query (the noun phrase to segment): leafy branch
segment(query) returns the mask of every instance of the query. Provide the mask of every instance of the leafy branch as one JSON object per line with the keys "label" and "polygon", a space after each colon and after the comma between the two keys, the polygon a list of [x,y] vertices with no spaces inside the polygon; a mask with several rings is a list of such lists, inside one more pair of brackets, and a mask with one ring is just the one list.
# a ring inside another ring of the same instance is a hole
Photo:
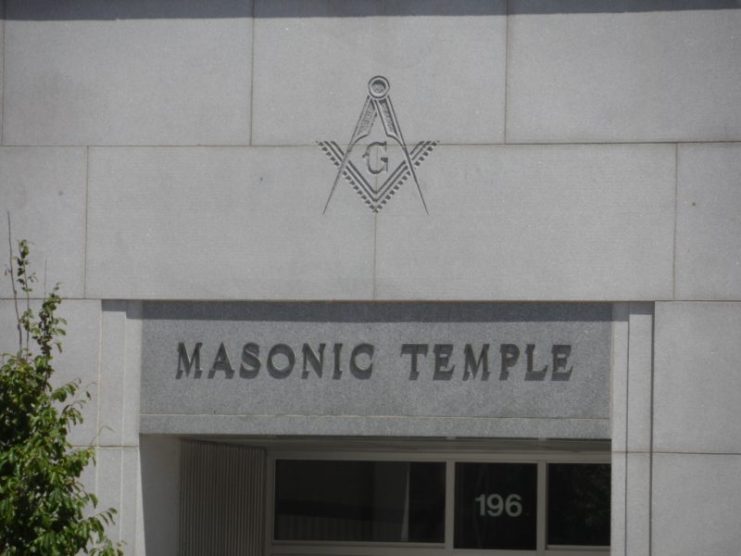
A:
{"label": "leafy branch", "polygon": [[[0,369],[0,553],[4,556],[33,554],[52,555],[72,555],[80,552],[106,556],[122,554],[121,547],[107,537],[105,528],[113,524],[116,512],[112,507],[90,516],[90,511],[98,505],[98,499],[94,494],[86,492],[80,480],[82,471],[96,459],[94,447],[74,448],[67,439],[71,428],[84,420],[81,410],[85,400],[78,398],[80,381],[76,380],[57,387],[52,385],[54,352],[62,352],[61,338],[65,335],[66,321],[56,314],[61,301],[58,285],[44,298],[38,311],[33,310],[31,299],[36,276],[30,269],[30,249],[27,241],[21,240],[6,272],[11,278],[18,334],[19,346],[16,354],[3,354]],[[23,296],[24,310],[19,307],[19,289]]]}

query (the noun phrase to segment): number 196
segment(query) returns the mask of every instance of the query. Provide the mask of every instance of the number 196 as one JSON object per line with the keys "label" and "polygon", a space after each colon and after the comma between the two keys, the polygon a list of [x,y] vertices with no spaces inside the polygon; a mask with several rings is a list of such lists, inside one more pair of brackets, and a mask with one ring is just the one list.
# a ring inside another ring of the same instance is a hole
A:
{"label": "number 196", "polygon": [[483,517],[487,516],[494,517],[498,517],[504,514],[510,517],[519,517],[522,513],[523,509],[522,505],[521,496],[516,494],[511,494],[505,497],[499,494],[481,494],[473,500],[479,505],[479,515]]}

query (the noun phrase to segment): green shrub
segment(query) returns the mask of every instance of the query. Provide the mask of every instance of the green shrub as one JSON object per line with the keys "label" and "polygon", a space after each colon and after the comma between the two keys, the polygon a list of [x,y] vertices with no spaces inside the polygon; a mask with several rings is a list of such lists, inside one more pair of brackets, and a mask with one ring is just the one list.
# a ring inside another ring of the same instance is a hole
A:
{"label": "green shrub", "polygon": [[[53,351],[61,351],[65,320],[55,315],[61,300],[58,294],[58,286],[44,298],[37,313],[33,311],[30,300],[35,276],[29,270],[29,249],[27,241],[19,241],[17,256],[11,256],[11,264],[7,271],[13,286],[19,347],[15,354],[2,354],[0,370],[0,553],[4,556],[27,554],[58,555],[74,555],[80,552],[108,555],[121,554],[120,547],[112,543],[105,534],[105,526],[113,523],[115,509],[109,509],[93,515],[88,514],[98,505],[95,495],[85,491],[79,476],[87,465],[94,462],[95,448],[74,448],[67,439],[71,428],[82,421],[81,407],[85,400],[78,399],[79,379],[56,388],[50,383],[53,372]],[[18,288],[23,292],[23,300],[19,300]],[[20,302],[26,305],[21,313]]]}

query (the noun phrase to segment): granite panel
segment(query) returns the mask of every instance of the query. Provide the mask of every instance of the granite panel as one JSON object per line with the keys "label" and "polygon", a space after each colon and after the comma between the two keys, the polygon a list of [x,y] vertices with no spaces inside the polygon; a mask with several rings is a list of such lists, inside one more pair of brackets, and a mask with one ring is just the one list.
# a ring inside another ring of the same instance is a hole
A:
{"label": "granite panel", "polygon": [[610,429],[609,419],[460,418],[450,418],[366,416],[322,416],[282,415],[272,416],[216,415],[157,415],[143,414],[140,423],[142,434],[215,435],[333,436],[378,437],[462,438],[549,438],[586,440],[599,439],[609,439]]}
{"label": "granite panel", "polygon": [[125,359],[123,367],[123,385],[121,396],[124,401],[124,410],[122,416],[122,444],[128,446],[137,446],[139,441],[140,386],[141,368],[141,343],[142,339],[141,326],[141,302],[127,302],[126,309],[125,350]]}
{"label": "granite panel", "polygon": [[[5,144],[40,145],[183,144],[248,144],[250,137],[252,11],[251,0],[213,0],[207,17],[201,17],[198,0],[114,0],[103,3],[92,0],[75,0],[61,3],[54,0],[7,0],[5,63]],[[191,11],[199,17],[187,17]]]}
{"label": "granite panel", "polygon": [[126,321],[125,302],[104,301],[102,309],[101,327],[102,333],[100,356],[100,381],[99,385],[100,407],[100,431],[99,444],[103,446],[121,446],[124,442],[123,423],[125,414],[128,410],[127,403],[124,393],[124,380],[126,361]]}
{"label": "granite panel", "polygon": [[103,301],[100,376],[100,417],[101,423],[100,444],[106,446],[121,446],[134,447],[139,445],[139,407],[140,391],[139,378],[141,374],[141,327],[140,304],[135,302],[117,301]]}
{"label": "granite panel", "polygon": [[644,11],[630,10],[636,3],[630,0],[609,3],[608,7],[581,14],[582,0],[514,0],[510,2],[507,114],[507,139],[512,142],[619,142],[741,139],[741,74],[738,70],[738,61],[741,56],[741,9],[683,9],[671,2],[647,2]]}
{"label": "granite panel", "polygon": [[140,495],[139,486],[141,482],[138,447],[128,447],[122,449],[121,498],[121,504],[117,518],[120,523],[121,539],[127,552],[139,554],[135,549],[137,545],[137,523],[139,515],[140,503],[139,497]]}
{"label": "granite panel", "polygon": [[140,444],[140,460],[144,543],[147,553],[166,556],[178,555],[178,544],[180,477],[180,439],[160,436],[142,436]]}
{"label": "granite panel", "polygon": [[616,556],[626,556],[625,546],[626,508],[626,486],[627,460],[624,452],[612,454],[610,465],[611,481],[611,498],[610,517],[611,523],[610,554]]}
{"label": "granite panel", "polygon": [[90,153],[89,236],[87,263],[88,295],[101,298],[159,299],[335,299],[372,297],[374,217],[351,187],[338,187],[326,214],[322,212],[337,169],[317,147],[292,148],[94,148]]}
{"label": "granite panel", "polygon": [[[112,508],[117,511],[113,523],[106,525],[107,536],[115,543],[121,543],[124,554],[142,554],[140,536],[144,533],[140,530],[143,525],[141,511],[141,478],[138,447],[98,447],[96,465],[98,506],[96,512]],[[171,512],[172,508],[161,508],[166,513]],[[174,513],[177,515],[177,506]]]}
{"label": "granite panel", "polygon": [[[52,385],[61,385],[73,380],[80,380],[79,399],[86,400],[85,392],[90,393],[91,398],[82,405],[83,422],[70,430],[69,441],[76,446],[87,446],[95,443],[98,436],[98,398],[97,394],[98,370],[98,348],[100,340],[100,303],[94,301],[66,300],[59,306],[58,316],[67,320],[66,330],[67,335],[62,338],[63,352],[54,356],[55,373],[52,378]],[[0,352],[15,353],[18,348],[18,340],[14,302],[9,300],[1,300],[0,305]],[[32,308],[37,311],[40,304],[34,301]]]}
{"label": "granite panel", "polygon": [[83,407],[84,422],[74,429],[69,439],[74,445],[85,446],[95,444],[99,438],[98,401],[97,389],[98,383],[100,332],[100,302],[88,300],[66,300],[61,304],[59,314],[67,320],[67,334],[63,340],[63,352],[58,357],[59,365],[56,380],[60,383],[79,379],[81,396],[86,392],[90,394],[90,398]]}
{"label": "granite panel", "polygon": [[102,325],[100,393],[100,419],[101,423],[100,444],[107,446],[119,446],[136,447],[139,443],[139,414],[141,359],[141,304],[136,302],[114,301],[103,301]]}
{"label": "granite panel", "polygon": [[[85,492],[96,494],[96,469],[95,465],[90,464],[83,469],[79,477],[80,482]],[[84,516],[92,515],[100,510],[93,507],[91,503],[86,509]]]}
{"label": "granite panel", "polygon": [[738,371],[738,363],[741,358],[741,303],[701,302],[677,302],[656,304],[654,415],[654,449],[661,451],[741,453],[741,429],[736,424],[741,416],[741,375]]}
{"label": "granite panel", "polygon": [[123,449],[119,447],[98,447],[96,451],[96,494],[98,498],[98,511],[102,511],[112,507],[118,512],[114,523],[106,525],[106,533],[113,542],[121,541],[122,489],[122,479]]}
{"label": "granite panel", "polygon": [[[3,64],[0,64],[0,145],[3,145],[3,112],[4,104],[3,100],[4,86]],[[5,20],[4,17],[0,19],[0,60],[4,60],[4,38]],[[5,0],[0,0],[0,13],[5,14]]]}
{"label": "granite panel", "polygon": [[649,453],[612,453],[611,468],[612,489],[611,494],[611,535],[610,554],[617,556],[646,556],[650,555],[651,462]]}
{"label": "granite panel", "polygon": [[352,0],[340,2],[329,0],[294,0],[279,2],[256,0],[253,118],[253,140],[255,144],[312,144],[318,140],[334,140],[342,144],[349,140],[368,93],[367,84],[370,78],[379,74],[387,77],[391,84],[390,95],[404,136],[414,141],[425,139],[457,143],[481,143],[502,142],[504,135],[504,108],[506,33],[505,2],[500,0],[461,0],[454,2],[419,0]]}
{"label": "granite panel", "polygon": [[626,483],[625,502],[626,506],[625,523],[625,554],[632,556],[651,556],[651,455],[643,453],[629,453],[625,455],[626,475]]}
{"label": "granite panel", "polygon": [[675,166],[674,146],[662,145],[438,147],[418,170],[428,214],[413,183],[405,183],[379,215],[376,243],[376,297],[381,299],[640,300],[671,298],[674,214]]}
{"label": "granite panel", "polygon": [[741,300],[741,220],[738,215],[741,204],[741,143],[735,144],[693,145],[680,145],[678,156],[678,186],[676,268],[676,298],[690,300]]}
{"label": "granite panel", "polygon": [[[341,426],[360,427],[351,434],[367,434],[368,426],[355,417],[377,417],[390,428],[399,430],[398,418],[410,417],[421,423],[419,435],[431,434],[429,426],[453,429],[447,421],[478,421],[490,430],[507,429],[511,436],[541,437],[535,431],[572,429],[565,437],[579,436],[585,427],[609,423],[609,388],[612,308],[608,305],[536,305],[510,306],[493,304],[463,305],[424,304],[390,307],[367,304],[293,304],[297,321],[286,317],[287,304],[278,304],[272,319],[269,304],[232,304],[228,312],[222,304],[153,304],[145,304],[142,331],[142,414],[181,417],[215,416],[214,422],[228,423],[229,417],[238,417],[244,432],[272,434],[282,416],[311,417],[283,424],[289,428],[296,424],[307,428],[297,434],[321,434],[329,417]],[[142,429],[144,433],[177,431]],[[332,320],[331,313],[342,315]]]}
{"label": "granite panel", "polygon": [[652,554],[656,556],[725,556],[737,554],[741,541],[741,530],[738,526],[738,517],[741,512],[741,482],[737,479],[741,473],[741,455],[679,454],[655,454],[653,462],[652,517]]}
{"label": "granite panel", "polygon": [[637,451],[648,452],[651,448],[653,377],[653,308],[651,304],[632,303],[629,324],[628,366],[627,413],[627,424],[626,429],[627,451]]}
{"label": "granite panel", "polygon": [[[27,239],[30,243],[32,268],[36,273],[39,280],[36,293],[40,298],[45,288],[49,292],[55,283],[60,282],[62,296],[80,298],[83,294],[84,272],[86,157],[84,148],[0,148],[0,206],[2,210],[0,232],[0,241],[3,262],[7,262],[8,238],[8,227],[6,211],[10,213],[13,241],[15,245],[19,239]],[[9,280],[3,278],[0,282],[0,298],[12,298]]]}
{"label": "granite panel", "polygon": [[[629,331],[630,303],[615,303],[613,307],[613,322],[611,390],[610,402],[611,442],[611,448],[613,452],[625,452],[627,447],[627,428],[628,370],[629,342]],[[613,530],[622,530],[622,525],[616,529],[614,525]],[[615,507],[612,514],[615,515]]]}

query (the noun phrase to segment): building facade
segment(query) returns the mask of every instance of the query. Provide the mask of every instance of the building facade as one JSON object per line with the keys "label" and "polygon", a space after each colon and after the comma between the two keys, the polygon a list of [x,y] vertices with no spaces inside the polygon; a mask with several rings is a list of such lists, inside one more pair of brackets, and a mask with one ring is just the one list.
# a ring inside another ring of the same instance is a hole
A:
{"label": "building facade", "polygon": [[[29,239],[43,286],[61,282],[68,332],[59,379],[78,377],[93,395],[73,443],[97,448],[97,465],[83,478],[105,506],[119,510],[110,535],[125,542],[126,554],[557,555],[731,555],[741,553],[741,363],[741,4],[732,0],[605,2],[518,0],[213,0],[0,0],[0,206],[11,215],[13,237]],[[13,298],[8,282],[0,284],[2,349],[13,350]]]}

